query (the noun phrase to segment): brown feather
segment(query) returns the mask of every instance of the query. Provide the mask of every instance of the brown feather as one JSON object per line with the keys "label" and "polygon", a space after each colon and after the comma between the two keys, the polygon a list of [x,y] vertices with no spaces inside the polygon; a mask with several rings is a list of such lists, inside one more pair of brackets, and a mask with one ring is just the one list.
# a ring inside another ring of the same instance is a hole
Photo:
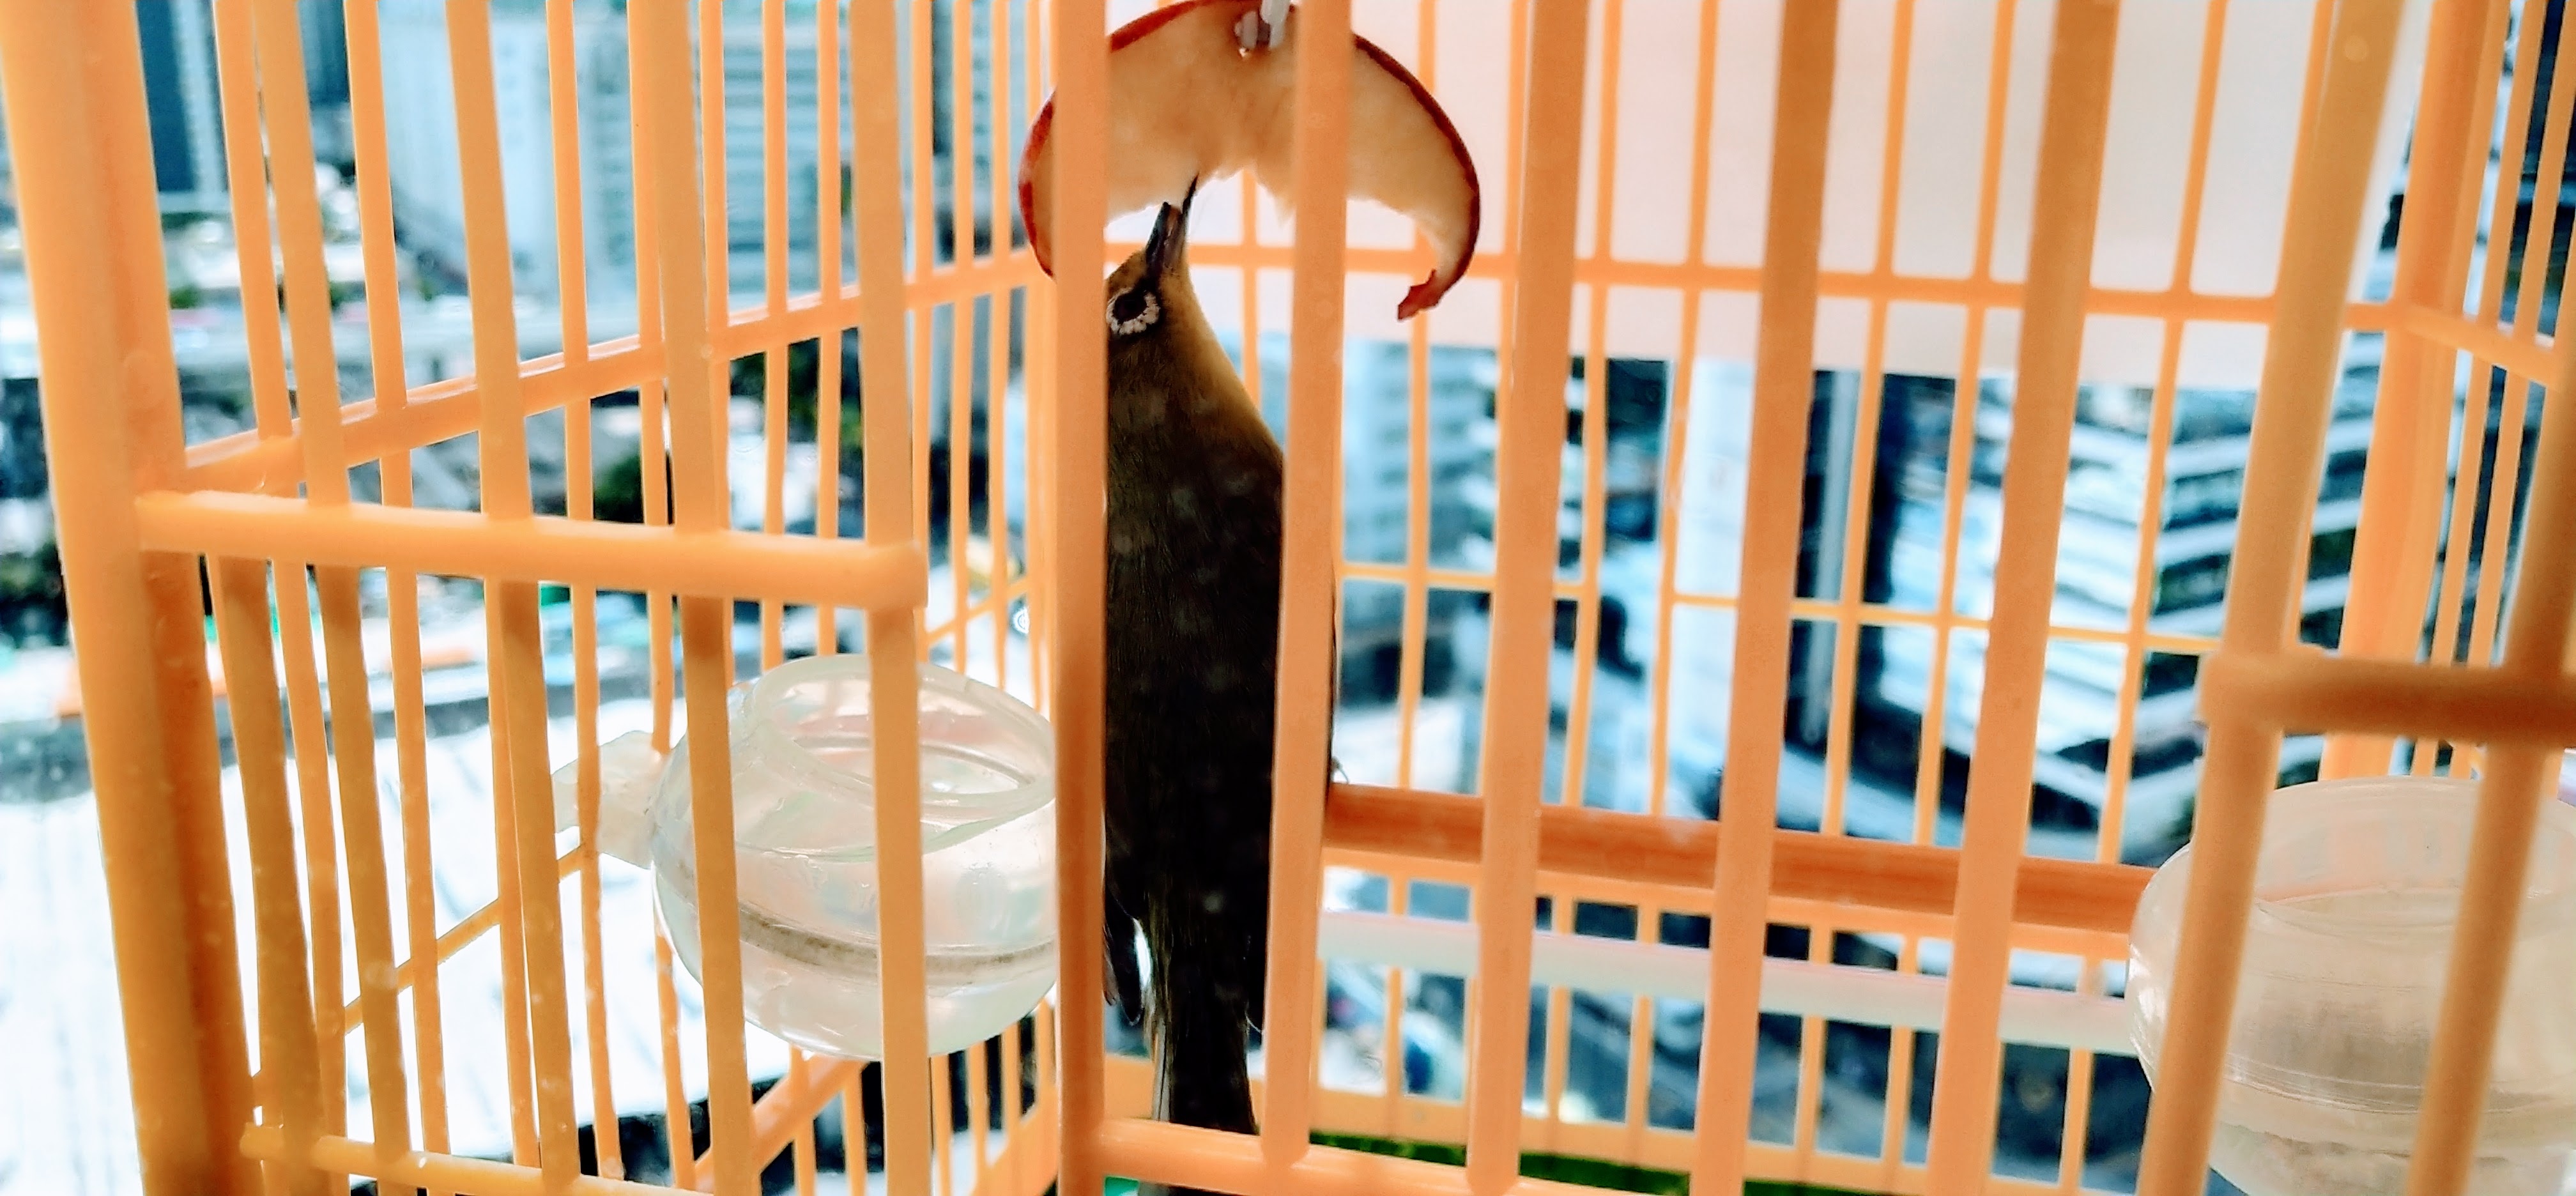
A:
{"label": "brown feather", "polygon": [[[1140,925],[1153,966],[1145,1019],[1158,1051],[1157,1114],[1178,1123],[1244,1132],[1255,1129],[1244,1055],[1264,999],[1282,530],[1282,453],[1199,309],[1189,281],[1181,211],[1167,209],[1153,245],[1129,259],[1109,279],[1106,696],[1108,898],[1113,927],[1124,915]],[[1128,984],[1112,945],[1113,984]]]}

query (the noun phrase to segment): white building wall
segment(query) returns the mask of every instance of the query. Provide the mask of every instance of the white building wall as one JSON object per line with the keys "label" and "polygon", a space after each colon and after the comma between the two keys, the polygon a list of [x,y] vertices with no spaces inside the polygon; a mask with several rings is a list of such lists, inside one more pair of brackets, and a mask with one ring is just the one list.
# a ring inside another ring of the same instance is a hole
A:
{"label": "white building wall", "polygon": [[[1739,594],[1752,411],[1752,371],[1746,363],[1702,359],[1692,365],[1691,402],[1681,463],[1680,510],[1666,516],[1676,539],[1676,586],[1682,593],[1731,597]],[[1733,679],[1735,620],[1731,612],[1684,606],[1674,613],[1670,644],[1668,748],[1671,768],[1678,778],[1699,778],[1723,765],[1727,749]],[[1649,659],[1656,630],[1651,606],[1627,624],[1632,659]]]}
{"label": "white building wall", "polygon": [[[390,179],[404,244],[461,278],[467,256],[446,9],[438,0],[384,0],[382,17]],[[627,31],[622,14],[584,5],[575,21],[576,109],[586,281],[595,305],[613,304],[636,287],[635,173]],[[559,297],[552,85],[544,12],[536,6],[496,6],[490,14],[496,116],[514,281],[520,296],[545,301]],[[730,288],[739,300],[758,296],[764,287],[769,208],[761,85],[764,53],[759,5],[735,0],[726,4],[724,63],[725,220]],[[810,3],[791,6],[782,43],[786,104],[785,153],[792,284],[809,288],[818,274],[813,261],[819,189],[815,15]]]}

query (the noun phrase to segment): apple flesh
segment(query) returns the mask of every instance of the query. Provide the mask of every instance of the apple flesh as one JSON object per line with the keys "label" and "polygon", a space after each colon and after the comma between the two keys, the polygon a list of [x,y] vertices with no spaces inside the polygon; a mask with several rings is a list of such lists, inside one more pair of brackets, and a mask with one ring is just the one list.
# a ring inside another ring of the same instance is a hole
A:
{"label": "apple flesh", "polygon": [[[1255,181],[1286,204],[1292,183],[1297,26],[1294,11],[1273,48],[1247,53],[1238,44],[1236,25],[1260,0],[1188,0],[1134,20],[1111,35],[1108,69],[1108,150],[1105,161],[1106,206],[1111,219],[1182,198],[1192,184],[1249,169]],[[1408,215],[1433,250],[1438,264],[1399,302],[1398,318],[1408,318],[1435,305],[1468,268],[1479,228],[1479,187],[1464,143],[1436,101],[1404,67],[1376,46],[1354,35],[1349,88],[1349,192]],[[1050,272],[1053,173],[1051,97],[1032,123],[1017,190],[1021,218],[1039,265]]]}

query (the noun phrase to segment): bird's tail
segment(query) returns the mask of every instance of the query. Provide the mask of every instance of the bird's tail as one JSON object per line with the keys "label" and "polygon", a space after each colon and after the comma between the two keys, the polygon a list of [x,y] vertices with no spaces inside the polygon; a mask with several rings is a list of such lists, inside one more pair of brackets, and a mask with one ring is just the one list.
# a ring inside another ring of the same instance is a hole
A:
{"label": "bird's tail", "polygon": [[[1249,1134],[1257,1131],[1246,1060],[1249,1041],[1247,1011],[1238,1000],[1210,999],[1213,987],[1194,983],[1189,976],[1175,974],[1169,986],[1157,985],[1159,999],[1179,994],[1179,1000],[1161,1000],[1155,1018],[1159,1035],[1154,1117],[1173,1124]],[[1140,1196],[1198,1196],[1191,1191],[1148,1184],[1140,1187]]]}

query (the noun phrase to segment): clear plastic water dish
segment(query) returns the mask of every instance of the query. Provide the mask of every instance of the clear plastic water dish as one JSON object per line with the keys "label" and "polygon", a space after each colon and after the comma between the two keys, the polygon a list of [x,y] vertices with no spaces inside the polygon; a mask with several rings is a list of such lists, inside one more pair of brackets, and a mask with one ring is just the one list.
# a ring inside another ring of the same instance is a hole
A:
{"label": "clear plastic water dish", "polygon": [[[842,655],[790,661],[736,690],[729,703],[738,901],[746,1014],[750,1021],[802,1048],[867,1060],[883,1055],[871,695],[864,656]],[[924,665],[920,673],[921,817],[929,1050],[950,1053],[990,1038],[1027,1013],[1056,981],[1052,742],[1045,723],[1017,699],[948,670]],[[602,849],[649,858],[659,909],[679,958],[692,974],[702,976],[687,739],[655,770],[624,759],[639,747],[624,739],[603,749],[603,774],[632,777],[658,772],[658,783],[602,792]],[[647,791],[650,812],[634,818]]]}
{"label": "clear plastic water dish", "polygon": [[[2307,784],[2271,796],[2212,1154],[2212,1167],[2251,1196],[2372,1196],[2404,1190],[2477,804],[2477,785],[2467,780],[2380,777]],[[2537,830],[2475,1165],[2467,1190],[2485,1196],[2558,1196],[2576,1140],[2576,807],[2547,801]],[[2134,1041],[2150,1081],[2155,1079],[2191,862],[2188,847],[2160,870],[2141,897],[2133,928],[2127,998]]]}

